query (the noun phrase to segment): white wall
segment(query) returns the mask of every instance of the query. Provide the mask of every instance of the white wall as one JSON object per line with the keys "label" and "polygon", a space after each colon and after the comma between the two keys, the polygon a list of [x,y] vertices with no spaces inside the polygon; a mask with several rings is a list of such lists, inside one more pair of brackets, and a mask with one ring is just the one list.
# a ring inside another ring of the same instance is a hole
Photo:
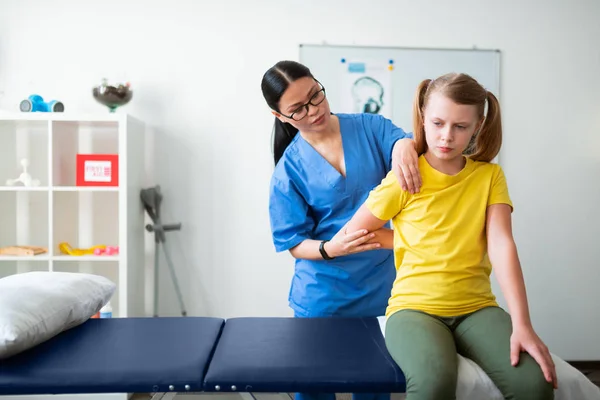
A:
{"label": "white wall", "polygon": [[[0,108],[16,110],[19,100],[34,92],[64,101],[68,111],[105,112],[91,97],[91,87],[103,77],[131,80],[135,99],[124,109],[149,123],[155,146],[147,150],[157,163],[148,167],[165,192],[165,221],[183,222],[183,230],[168,237],[190,314],[228,317],[250,315],[290,315],[286,299],[293,266],[289,255],[273,253],[268,220],[268,185],[272,168],[270,141],[272,118],[259,92],[263,72],[279,59],[297,59],[299,43],[321,43],[425,47],[496,48],[502,51],[502,101],[506,136],[500,162],[504,165],[515,205],[514,228],[527,283],[533,322],[554,353],[568,359],[600,359],[600,291],[600,217],[596,207],[600,202],[600,79],[600,51],[598,47],[600,4],[595,0],[532,1],[375,1],[366,12],[363,1],[189,1],[127,0],[81,1],[1,0],[0,11]],[[162,279],[161,314],[178,315],[178,307],[166,271]]]}

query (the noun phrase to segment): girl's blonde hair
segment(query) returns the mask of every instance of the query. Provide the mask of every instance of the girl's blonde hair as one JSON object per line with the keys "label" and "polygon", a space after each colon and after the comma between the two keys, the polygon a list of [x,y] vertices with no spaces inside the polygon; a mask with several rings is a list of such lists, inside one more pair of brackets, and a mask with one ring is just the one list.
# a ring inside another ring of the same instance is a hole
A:
{"label": "girl's blonde hair", "polygon": [[460,73],[449,73],[434,80],[428,79],[422,81],[417,88],[413,106],[413,134],[419,156],[427,151],[423,116],[428,100],[432,93],[439,92],[458,104],[476,106],[479,120],[484,118],[485,105],[487,99],[487,114],[481,128],[475,134],[465,152],[472,160],[489,162],[497,155],[501,147],[502,139],[501,115],[498,101],[494,94],[488,91],[469,75]]}

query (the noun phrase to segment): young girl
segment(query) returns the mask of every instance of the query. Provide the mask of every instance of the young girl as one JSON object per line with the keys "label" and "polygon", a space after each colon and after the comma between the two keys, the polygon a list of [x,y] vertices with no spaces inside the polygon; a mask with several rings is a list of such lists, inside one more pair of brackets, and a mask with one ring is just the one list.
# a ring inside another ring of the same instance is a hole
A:
{"label": "young girl", "polygon": [[[369,196],[346,227],[351,232],[358,230],[375,231],[392,219],[394,231],[394,254],[397,273],[386,311],[386,343],[390,353],[404,372],[407,382],[407,400],[455,399],[457,375],[457,352],[479,364],[507,399],[553,399],[553,388],[557,387],[555,368],[548,350],[532,328],[523,279],[511,226],[512,205],[502,169],[491,161],[499,152],[502,136],[500,111],[497,99],[470,76],[463,74],[448,74],[433,80],[425,80],[419,85],[414,102],[413,123],[422,181],[421,192],[412,194],[402,190],[393,174],[388,174]],[[498,306],[491,289],[490,276],[492,265],[508,305],[510,315]],[[489,112],[484,117],[486,101]]]}

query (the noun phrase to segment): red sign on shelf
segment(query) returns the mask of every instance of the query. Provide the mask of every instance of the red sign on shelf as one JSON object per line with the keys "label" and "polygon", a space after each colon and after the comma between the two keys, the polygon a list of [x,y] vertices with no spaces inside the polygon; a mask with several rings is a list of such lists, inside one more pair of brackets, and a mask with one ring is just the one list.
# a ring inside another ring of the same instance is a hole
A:
{"label": "red sign on shelf", "polygon": [[77,154],[77,167],[76,182],[77,186],[118,186],[118,155],[112,154]]}

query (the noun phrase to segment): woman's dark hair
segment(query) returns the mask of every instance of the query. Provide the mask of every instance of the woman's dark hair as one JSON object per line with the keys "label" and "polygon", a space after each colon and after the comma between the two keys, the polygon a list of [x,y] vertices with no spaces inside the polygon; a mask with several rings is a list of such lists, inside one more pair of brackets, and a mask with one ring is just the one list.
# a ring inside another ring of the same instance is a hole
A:
{"label": "woman's dark hair", "polygon": [[[294,61],[280,61],[264,73],[261,85],[263,95],[269,107],[273,110],[280,113],[279,102],[283,94],[288,87],[290,83],[300,78],[307,77],[314,78],[308,67]],[[290,124],[283,122],[275,118],[273,130],[273,145],[274,161],[276,165],[287,147],[299,131]]]}

